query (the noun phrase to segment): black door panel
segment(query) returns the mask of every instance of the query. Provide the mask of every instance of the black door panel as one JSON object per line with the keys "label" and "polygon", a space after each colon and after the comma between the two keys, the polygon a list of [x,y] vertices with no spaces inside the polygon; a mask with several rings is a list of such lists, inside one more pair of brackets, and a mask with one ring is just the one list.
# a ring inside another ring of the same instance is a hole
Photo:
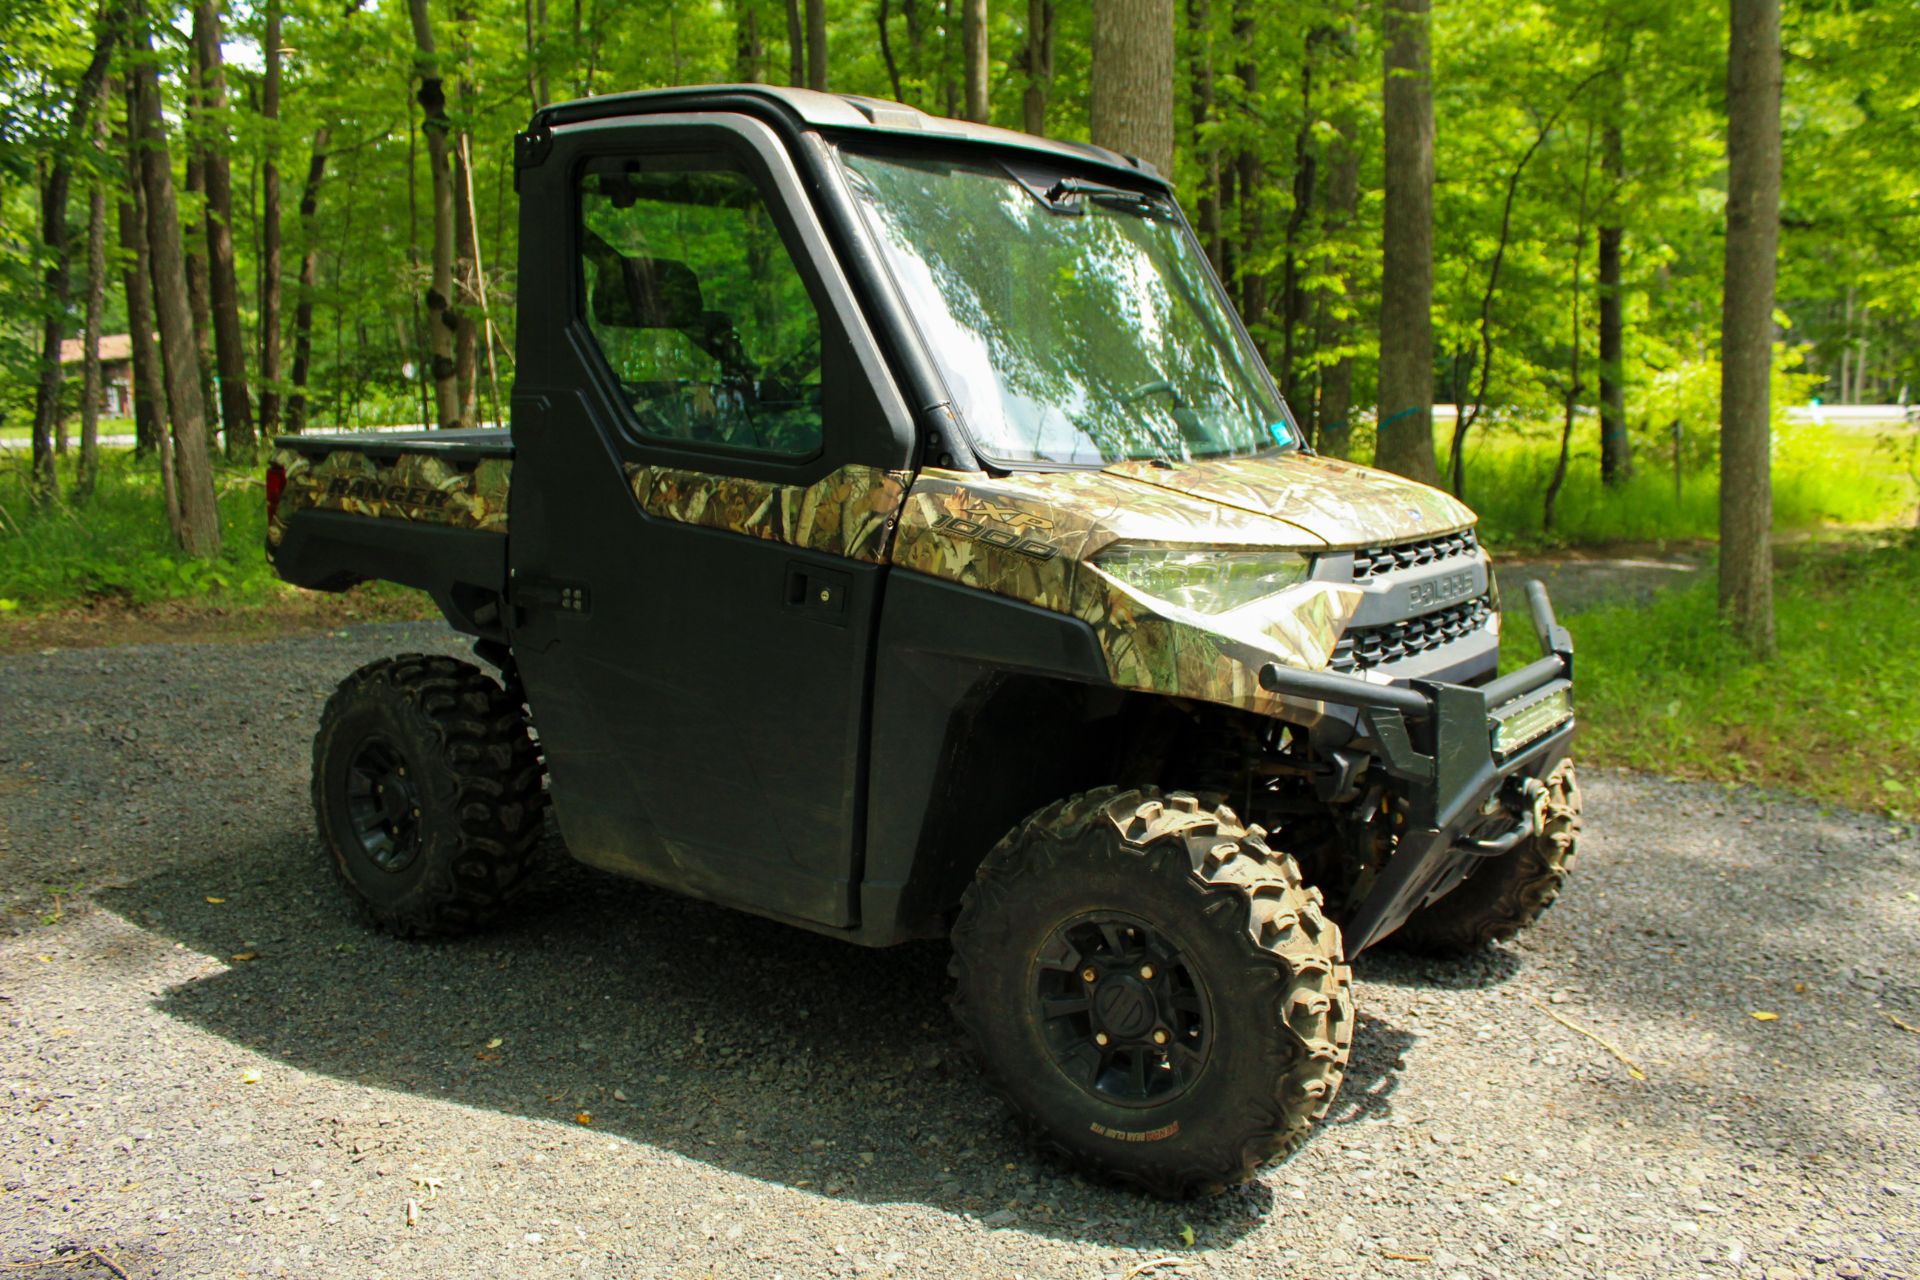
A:
{"label": "black door panel", "polygon": [[[868,679],[884,566],[794,545],[794,495],[819,492],[841,473],[873,478],[906,466],[911,436],[897,393],[871,376],[880,365],[844,285],[791,175],[751,129],[622,123],[557,134],[553,152],[523,176],[522,279],[571,279],[569,306],[522,317],[509,552],[513,573],[512,643],[547,758],[557,817],[570,851],[583,861],[693,894],[823,927],[851,927],[862,847]],[[767,217],[779,228],[773,249],[788,255],[778,292],[754,302],[760,266],[744,275],[721,243],[688,239],[686,228],[722,225],[745,189],[763,196],[754,262],[768,263]],[[717,153],[735,177],[708,187],[660,237],[619,218],[673,197],[678,180]],[[769,305],[794,306],[796,270],[818,319],[819,358],[780,355],[805,341],[804,324],[766,318]],[[669,468],[684,502],[641,505],[633,476]],[[582,182],[595,182],[596,224],[559,233],[557,209],[578,209]],[[728,519],[696,507],[708,480]],[[620,348],[616,369],[595,335]]]}

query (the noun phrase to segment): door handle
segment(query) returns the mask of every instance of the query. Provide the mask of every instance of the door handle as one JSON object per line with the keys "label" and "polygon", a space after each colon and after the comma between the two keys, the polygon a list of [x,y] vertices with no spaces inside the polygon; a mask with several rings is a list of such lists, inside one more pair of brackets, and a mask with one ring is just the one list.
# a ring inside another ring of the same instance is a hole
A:
{"label": "door handle", "polygon": [[845,625],[847,613],[847,598],[851,588],[851,578],[848,574],[798,562],[789,562],[785,573],[783,606],[787,609],[834,625]]}

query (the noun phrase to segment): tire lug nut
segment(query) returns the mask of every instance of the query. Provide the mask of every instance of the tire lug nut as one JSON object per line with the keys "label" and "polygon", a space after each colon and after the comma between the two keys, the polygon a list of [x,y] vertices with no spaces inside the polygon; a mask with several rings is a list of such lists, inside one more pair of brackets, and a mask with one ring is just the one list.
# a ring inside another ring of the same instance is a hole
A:
{"label": "tire lug nut", "polygon": [[1168,1043],[1169,1039],[1168,1033],[1163,1029],[1156,1029],[1152,1034],[1152,1040],[1157,1045],[1164,1045]]}
{"label": "tire lug nut", "polygon": [[1109,1036],[1104,1032],[1096,1032],[1094,1038],[1096,1045],[1103,1047],[1107,1046],[1110,1042]]}
{"label": "tire lug nut", "polygon": [[1097,978],[1097,972],[1093,967],[1089,966],[1082,971],[1081,976],[1084,982],[1093,983]]}
{"label": "tire lug nut", "polygon": [[1140,977],[1144,980],[1153,980],[1156,971],[1150,963],[1142,966],[1139,972]]}

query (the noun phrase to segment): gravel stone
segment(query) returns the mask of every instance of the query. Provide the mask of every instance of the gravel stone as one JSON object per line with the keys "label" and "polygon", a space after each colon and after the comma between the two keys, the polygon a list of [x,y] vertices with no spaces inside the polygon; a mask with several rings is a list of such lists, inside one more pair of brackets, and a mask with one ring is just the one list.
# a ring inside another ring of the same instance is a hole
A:
{"label": "gravel stone", "polygon": [[1360,1031],[1345,1086],[1324,1126],[1300,1153],[1248,1186],[1199,1204],[1164,1204],[1092,1184],[1037,1155],[975,1074],[947,1016],[944,945],[866,951],[597,873],[553,855],[528,899],[499,930],[455,943],[409,946],[363,930],[333,885],[307,811],[308,748],[320,705],[339,677],[371,658],[409,649],[466,650],[444,627],[406,623],[240,644],[143,646],[10,657],[0,690],[0,1258],[27,1275],[108,1274],[85,1255],[95,1249],[132,1277],[768,1277],[1118,1277],[1160,1258],[1152,1276],[1907,1276],[1920,1269],[1920,1034],[1920,874],[1912,830],[1766,793],[1584,769],[1583,859],[1558,906],[1521,942],[1457,964],[1375,952],[1357,962]]}

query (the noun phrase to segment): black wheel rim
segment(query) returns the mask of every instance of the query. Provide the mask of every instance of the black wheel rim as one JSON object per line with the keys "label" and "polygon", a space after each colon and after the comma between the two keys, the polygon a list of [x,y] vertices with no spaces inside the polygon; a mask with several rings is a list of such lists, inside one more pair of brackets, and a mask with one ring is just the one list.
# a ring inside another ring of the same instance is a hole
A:
{"label": "black wheel rim", "polygon": [[1210,999],[1195,967],[1174,937],[1142,920],[1119,913],[1089,913],[1057,926],[1039,952],[1034,969],[1033,999],[1044,1040],[1056,1066],[1069,1080],[1100,1101],[1133,1107],[1159,1106],[1185,1093],[1200,1076],[1211,1050]]}
{"label": "black wheel rim", "polygon": [[346,799],[352,830],[362,852],[376,868],[391,875],[406,871],[419,856],[421,839],[421,804],[416,784],[401,753],[383,737],[369,737],[357,747],[349,763],[346,778]]}

